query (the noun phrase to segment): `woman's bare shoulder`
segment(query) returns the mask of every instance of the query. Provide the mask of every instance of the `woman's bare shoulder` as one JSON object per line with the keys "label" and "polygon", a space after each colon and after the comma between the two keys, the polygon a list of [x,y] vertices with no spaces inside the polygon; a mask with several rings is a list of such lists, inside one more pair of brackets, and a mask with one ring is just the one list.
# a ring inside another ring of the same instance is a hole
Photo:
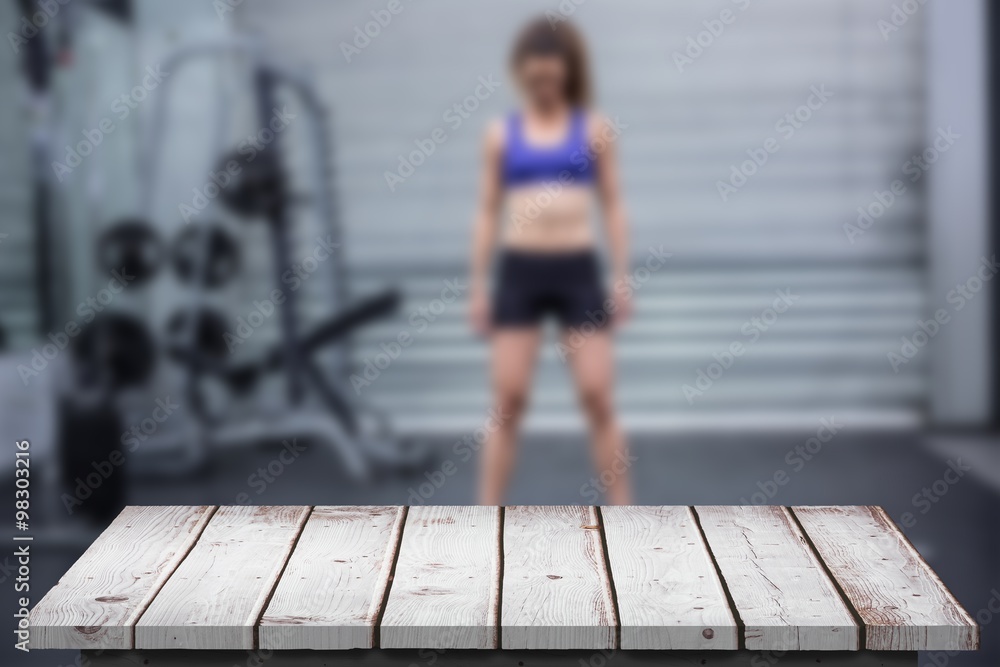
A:
{"label": "woman's bare shoulder", "polygon": [[505,138],[506,130],[506,125],[504,117],[494,117],[487,122],[484,134],[484,139],[488,145],[501,146]]}
{"label": "woman's bare shoulder", "polygon": [[585,111],[586,117],[587,134],[589,139],[594,139],[602,135],[607,128],[612,127],[612,122],[610,117],[598,110],[589,109]]}

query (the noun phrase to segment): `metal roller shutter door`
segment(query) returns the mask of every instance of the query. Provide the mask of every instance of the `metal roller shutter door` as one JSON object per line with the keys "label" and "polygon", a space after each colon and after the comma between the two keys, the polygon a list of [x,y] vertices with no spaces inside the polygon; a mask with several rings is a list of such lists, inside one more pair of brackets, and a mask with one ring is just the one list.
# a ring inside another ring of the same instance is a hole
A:
{"label": "metal roller shutter door", "polygon": [[[892,0],[845,0],[804,3],[788,0],[700,3],[592,0],[579,4],[573,16],[590,39],[601,109],[625,123],[621,143],[622,168],[637,267],[652,246],[663,246],[673,257],[641,287],[635,321],[620,337],[620,405],[630,428],[789,426],[812,428],[833,415],[855,426],[901,427],[920,422],[926,388],[921,357],[893,372],[885,357],[912,331],[923,310],[924,243],[922,193],[918,183],[861,237],[850,243],[842,227],[895,178],[910,155],[923,149],[921,14],[885,40],[876,24],[892,12]],[[407,318],[431,303],[450,278],[465,278],[481,133],[486,120],[508,109],[514,98],[504,65],[511,36],[524,19],[543,9],[527,0],[486,3],[455,0],[402,4],[403,10],[348,63],[340,49],[382,3],[248,0],[240,6],[240,23],[261,30],[280,53],[310,65],[335,115],[336,159],[353,292],[363,292],[394,280],[408,291],[403,315],[360,336],[354,360],[361,367],[402,330],[416,339],[364,392],[391,408],[402,428],[465,431],[481,425],[488,405],[485,346],[469,336],[462,298],[421,332]],[[540,367],[527,429],[580,427],[569,380],[549,341]],[[782,148],[725,203],[715,184],[772,135]],[[392,192],[383,175],[436,127],[446,128],[448,140]],[[672,56],[727,7],[736,20],[681,73]],[[736,341],[747,343],[747,351],[702,395],[689,400],[682,389]],[[442,115],[490,75],[504,84],[456,129]],[[805,103],[815,85],[834,93],[791,137],[776,133],[775,122]],[[771,305],[777,290],[792,290],[796,303],[753,342],[740,328]]]}

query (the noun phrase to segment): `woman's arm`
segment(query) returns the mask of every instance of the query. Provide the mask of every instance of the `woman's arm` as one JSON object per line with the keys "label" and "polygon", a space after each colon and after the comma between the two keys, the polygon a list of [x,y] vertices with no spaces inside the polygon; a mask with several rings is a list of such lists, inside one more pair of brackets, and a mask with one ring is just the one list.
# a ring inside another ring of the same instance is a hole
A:
{"label": "woman's arm", "polygon": [[489,267],[497,232],[501,201],[501,181],[500,177],[503,140],[503,126],[501,121],[493,121],[487,129],[484,142],[480,196],[474,223],[472,245],[471,268],[470,320],[474,330],[481,334],[487,333],[490,327],[489,316],[489,301],[487,287]]}
{"label": "woman's arm", "polygon": [[[630,269],[629,232],[626,215],[620,189],[616,142],[618,138],[618,132],[607,118],[595,114],[591,119],[589,136],[592,148],[596,156],[597,188],[610,249],[612,268],[612,287],[617,286],[627,279]],[[631,312],[631,303],[620,290],[614,290],[613,295],[617,303],[615,319],[620,322],[627,318]]]}

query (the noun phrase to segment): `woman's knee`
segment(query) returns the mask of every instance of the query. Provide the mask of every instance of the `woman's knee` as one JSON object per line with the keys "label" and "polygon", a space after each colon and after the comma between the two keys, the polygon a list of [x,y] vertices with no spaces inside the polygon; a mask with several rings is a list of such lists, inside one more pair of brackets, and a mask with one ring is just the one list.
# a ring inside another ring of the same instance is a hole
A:
{"label": "woman's knee", "polygon": [[580,400],[591,422],[599,425],[604,424],[612,420],[614,411],[613,402],[611,391],[607,388],[603,387],[583,387],[580,391]]}
{"label": "woman's knee", "polygon": [[511,425],[522,416],[527,407],[528,400],[527,391],[516,389],[502,389],[497,391],[496,396],[496,407],[503,421],[502,426]]}

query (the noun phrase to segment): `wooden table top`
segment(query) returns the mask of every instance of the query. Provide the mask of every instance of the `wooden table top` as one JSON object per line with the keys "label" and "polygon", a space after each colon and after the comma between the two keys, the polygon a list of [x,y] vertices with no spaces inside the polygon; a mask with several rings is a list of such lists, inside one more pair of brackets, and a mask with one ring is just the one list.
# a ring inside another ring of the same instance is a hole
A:
{"label": "wooden table top", "polygon": [[375,648],[776,650],[973,650],[979,647],[979,628],[880,507],[677,506],[590,507],[586,506],[436,507],[176,506],[126,508],[30,613],[30,648],[124,649],[326,649]]}

